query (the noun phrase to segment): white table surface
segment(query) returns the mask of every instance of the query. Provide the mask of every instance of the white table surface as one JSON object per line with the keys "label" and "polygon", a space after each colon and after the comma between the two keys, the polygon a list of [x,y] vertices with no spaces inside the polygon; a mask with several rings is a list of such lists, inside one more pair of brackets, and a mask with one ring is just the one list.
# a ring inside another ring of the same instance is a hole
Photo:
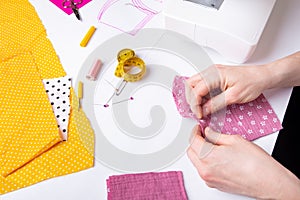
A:
{"label": "white table surface", "polygon": [[[44,0],[30,0],[36,9],[47,31],[48,36],[52,43],[66,71],[71,77],[76,78],[78,72],[82,64],[89,54],[98,46],[106,40],[120,33],[120,32],[97,21],[97,17],[98,13],[105,1],[103,0],[94,0],[79,10],[83,20],[79,21],[72,15],[68,16],[53,5],[50,1]],[[81,200],[85,199],[92,200],[105,200],[107,194],[105,181],[109,175],[120,174],[112,170],[95,161],[95,165],[93,168],[76,173],[60,177],[50,179],[23,189],[19,190],[0,196],[0,200],[51,200],[55,199],[60,200]],[[300,4],[298,0],[277,0],[276,4],[261,39],[257,49],[251,59],[245,64],[249,65],[266,63],[292,53],[300,49],[300,27],[298,22],[300,17]],[[162,171],[173,170],[179,170],[183,171],[186,190],[190,199],[207,199],[211,200],[228,199],[250,199],[245,197],[220,192],[214,189],[208,188],[198,175],[196,171],[189,160],[186,155],[173,164]],[[291,92],[291,88],[284,88],[264,92],[279,117],[282,121]],[[272,152],[278,133],[275,133],[254,141],[269,153]],[[83,48],[79,46],[81,40],[91,25],[97,26],[97,30],[87,47]],[[163,28],[163,15],[160,13],[151,20],[146,26],[148,28]],[[222,57],[213,51],[206,49],[214,62],[228,64]]]}

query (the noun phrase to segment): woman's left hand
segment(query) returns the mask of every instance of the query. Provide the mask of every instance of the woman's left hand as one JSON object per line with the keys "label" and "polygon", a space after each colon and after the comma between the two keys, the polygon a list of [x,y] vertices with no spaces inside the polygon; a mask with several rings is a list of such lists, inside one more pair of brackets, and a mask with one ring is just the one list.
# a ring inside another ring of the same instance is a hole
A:
{"label": "woman's left hand", "polygon": [[225,192],[234,193],[261,199],[299,199],[300,195],[300,182],[298,178],[274,159],[260,147],[244,139],[238,135],[228,135],[218,133],[209,128],[205,129],[206,140],[201,136],[200,127],[195,127],[190,147],[188,150],[188,156],[196,168],[199,174],[209,187],[215,188]]}

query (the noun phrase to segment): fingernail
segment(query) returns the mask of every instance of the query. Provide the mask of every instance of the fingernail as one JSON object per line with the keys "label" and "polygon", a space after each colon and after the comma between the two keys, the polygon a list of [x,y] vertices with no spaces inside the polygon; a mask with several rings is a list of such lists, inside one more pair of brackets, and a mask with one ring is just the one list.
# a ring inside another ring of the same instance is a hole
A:
{"label": "fingernail", "polygon": [[197,118],[201,119],[202,117],[200,112],[197,112]]}
{"label": "fingernail", "polygon": [[197,111],[196,117],[197,115],[197,118],[201,119],[202,117],[202,115],[201,110],[199,105]]}
{"label": "fingernail", "polygon": [[204,131],[205,133],[209,133],[211,130],[212,129],[208,126],[207,126]]}
{"label": "fingernail", "polygon": [[203,116],[206,117],[209,113],[209,109],[207,107],[203,107]]}
{"label": "fingernail", "polygon": [[206,138],[205,136],[205,138],[206,140],[213,144],[217,144],[218,141],[221,134],[217,132],[216,132],[212,129],[208,127],[205,129]]}
{"label": "fingernail", "polygon": [[201,119],[202,116],[201,107],[200,105],[195,105],[190,107],[192,111],[195,115],[197,118]]}

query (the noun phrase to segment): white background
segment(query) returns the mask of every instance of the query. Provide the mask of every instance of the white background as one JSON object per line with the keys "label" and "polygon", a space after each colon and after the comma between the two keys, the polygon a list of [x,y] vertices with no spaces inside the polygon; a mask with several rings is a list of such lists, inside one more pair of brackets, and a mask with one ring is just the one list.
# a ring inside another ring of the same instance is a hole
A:
{"label": "white background", "polygon": [[[98,46],[104,41],[121,32],[111,27],[98,23],[97,18],[98,13],[105,1],[101,0],[94,0],[81,9],[80,13],[83,19],[82,21],[78,21],[74,15],[67,15],[53,5],[50,1],[44,0],[29,0],[35,7],[47,31],[47,33],[65,69],[70,76],[76,78],[78,72],[86,57]],[[40,200],[67,199],[78,200],[86,199],[91,200],[102,200],[106,199],[106,184],[105,182],[109,175],[117,174],[119,173],[105,167],[96,161],[93,168],[70,175],[50,179],[23,189],[3,195],[0,198],[4,200]],[[276,4],[262,36],[260,42],[256,51],[250,60],[245,64],[249,65],[254,64],[262,64],[274,60],[292,53],[300,49],[300,28],[299,24],[300,12],[300,4],[298,0],[277,0]],[[179,170],[183,171],[186,190],[190,199],[207,199],[211,200],[218,199],[249,199],[244,197],[228,194],[207,187],[201,179],[186,156],[184,156],[174,164],[163,170]],[[281,120],[283,119],[284,114],[291,91],[290,87],[266,92],[265,94]],[[254,141],[271,154],[277,137],[276,133]],[[79,43],[91,25],[97,26],[97,29],[92,39],[86,48],[79,47]],[[145,27],[163,28],[163,16],[161,12],[149,22]],[[219,55],[211,50],[206,50],[215,62],[229,64]]]}

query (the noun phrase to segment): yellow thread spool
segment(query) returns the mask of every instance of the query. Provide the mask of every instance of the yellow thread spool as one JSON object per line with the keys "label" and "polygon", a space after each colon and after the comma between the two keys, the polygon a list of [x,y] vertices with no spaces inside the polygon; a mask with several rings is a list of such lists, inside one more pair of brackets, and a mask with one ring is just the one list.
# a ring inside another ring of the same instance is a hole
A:
{"label": "yellow thread spool", "polygon": [[80,109],[81,105],[81,100],[83,97],[83,84],[80,80],[78,83],[78,92],[77,90],[78,99],[79,103],[78,101],[79,105],[78,103],[78,109]]}
{"label": "yellow thread spool", "polygon": [[96,29],[94,26],[91,26],[90,28],[82,40],[80,44],[81,47],[86,47],[87,44],[91,38],[94,33]]}

